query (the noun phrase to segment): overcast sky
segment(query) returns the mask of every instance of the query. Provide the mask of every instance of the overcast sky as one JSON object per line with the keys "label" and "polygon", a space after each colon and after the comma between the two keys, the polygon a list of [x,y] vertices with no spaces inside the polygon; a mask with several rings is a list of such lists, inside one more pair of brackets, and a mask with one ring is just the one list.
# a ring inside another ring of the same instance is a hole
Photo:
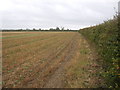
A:
{"label": "overcast sky", "polygon": [[[2,29],[8,29],[29,28],[41,28],[45,29],[59,27],[63,27],[71,29],[78,29],[89,26],[98,24],[113,17],[114,14],[115,16],[115,11],[117,11],[117,4],[119,0],[1,0],[0,3],[0,19],[1,23],[0,24]],[[115,6],[116,10],[114,10],[114,8]]]}

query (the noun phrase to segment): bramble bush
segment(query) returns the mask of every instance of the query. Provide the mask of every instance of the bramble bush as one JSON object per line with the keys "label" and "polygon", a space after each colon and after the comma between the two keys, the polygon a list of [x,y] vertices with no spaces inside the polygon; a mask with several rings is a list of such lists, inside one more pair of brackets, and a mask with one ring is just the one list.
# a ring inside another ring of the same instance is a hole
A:
{"label": "bramble bush", "polygon": [[113,88],[120,87],[120,57],[119,59],[120,55],[119,53],[120,49],[120,36],[119,38],[120,34],[120,17],[116,16],[114,16],[114,19],[106,21],[104,23],[94,26],[86,28],[80,30],[78,31],[92,42],[94,42],[98,50],[98,53],[102,56],[104,61],[103,62],[103,68],[105,71],[102,75],[105,79],[107,83],[107,86]]}

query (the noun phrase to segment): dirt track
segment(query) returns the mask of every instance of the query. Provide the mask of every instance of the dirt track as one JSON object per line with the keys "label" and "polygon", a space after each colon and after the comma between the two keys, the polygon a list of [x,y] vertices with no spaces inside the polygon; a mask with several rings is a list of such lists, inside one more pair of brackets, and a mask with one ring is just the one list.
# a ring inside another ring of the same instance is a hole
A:
{"label": "dirt track", "polygon": [[[82,77],[83,78],[85,79],[81,79],[82,83],[88,78],[85,74],[82,74],[83,71],[82,71],[84,67],[86,67],[89,63],[90,58],[92,58],[90,53],[88,53],[89,51],[82,51],[81,53],[81,50],[85,50],[86,48],[89,50],[89,45],[85,39],[78,33],[74,33],[70,32],[71,33],[43,33],[37,34],[33,36],[29,36],[12,38],[3,39],[3,78],[4,84],[3,82],[3,87],[14,87],[33,88],[61,88],[66,87],[66,79],[67,81],[66,75],[68,74],[72,75],[69,73],[69,69],[72,67],[74,68],[75,64],[80,62],[82,63],[79,68],[81,69],[81,73]],[[16,35],[18,34],[11,34],[9,33],[10,36]],[[82,84],[77,87],[84,87]],[[8,45],[8,42],[12,42],[10,43]]]}
{"label": "dirt track", "polygon": [[64,76],[65,68],[70,61],[73,57],[73,55],[74,55],[77,48],[76,49],[77,45],[76,41],[74,41],[74,38],[70,43],[65,52],[65,54],[62,59],[64,60],[59,64],[61,65],[58,65],[58,69],[56,71],[55,70],[53,75],[52,75],[44,86],[46,88],[50,88],[48,87],[53,88],[58,88],[63,87],[63,84],[64,80],[63,82],[64,78],[63,80]]}

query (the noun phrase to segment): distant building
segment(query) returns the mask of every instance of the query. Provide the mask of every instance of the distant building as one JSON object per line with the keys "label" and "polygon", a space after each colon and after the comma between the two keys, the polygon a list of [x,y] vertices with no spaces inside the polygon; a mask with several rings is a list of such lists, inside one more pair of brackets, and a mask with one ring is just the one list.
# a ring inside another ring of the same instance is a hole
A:
{"label": "distant building", "polygon": [[118,13],[120,16],[120,0],[118,3]]}

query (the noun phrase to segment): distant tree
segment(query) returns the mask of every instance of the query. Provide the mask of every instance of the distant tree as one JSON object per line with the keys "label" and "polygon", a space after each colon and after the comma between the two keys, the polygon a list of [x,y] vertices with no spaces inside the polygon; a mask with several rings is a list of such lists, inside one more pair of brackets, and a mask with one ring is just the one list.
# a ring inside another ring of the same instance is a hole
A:
{"label": "distant tree", "polygon": [[41,28],[38,30],[41,31]]}
{"label": "distant tree", "polygon": [[59,27],[56,27],[56,30],[59,31],[60,30]]}
{"label": "distant tree", "polygon": [[33,28],[33,32],[34,31],[37,29]]}
{"label": "distant tree", "polygon": [[52,31],[55,29],[51,28],[48,30]]}
{"label": "distant tree", "polygon": [[69,31],[69,29],[66,30]]}
{"label": "distant tree", "polygon": [[22,31],[22,29],[18,29],[18,31]]}

